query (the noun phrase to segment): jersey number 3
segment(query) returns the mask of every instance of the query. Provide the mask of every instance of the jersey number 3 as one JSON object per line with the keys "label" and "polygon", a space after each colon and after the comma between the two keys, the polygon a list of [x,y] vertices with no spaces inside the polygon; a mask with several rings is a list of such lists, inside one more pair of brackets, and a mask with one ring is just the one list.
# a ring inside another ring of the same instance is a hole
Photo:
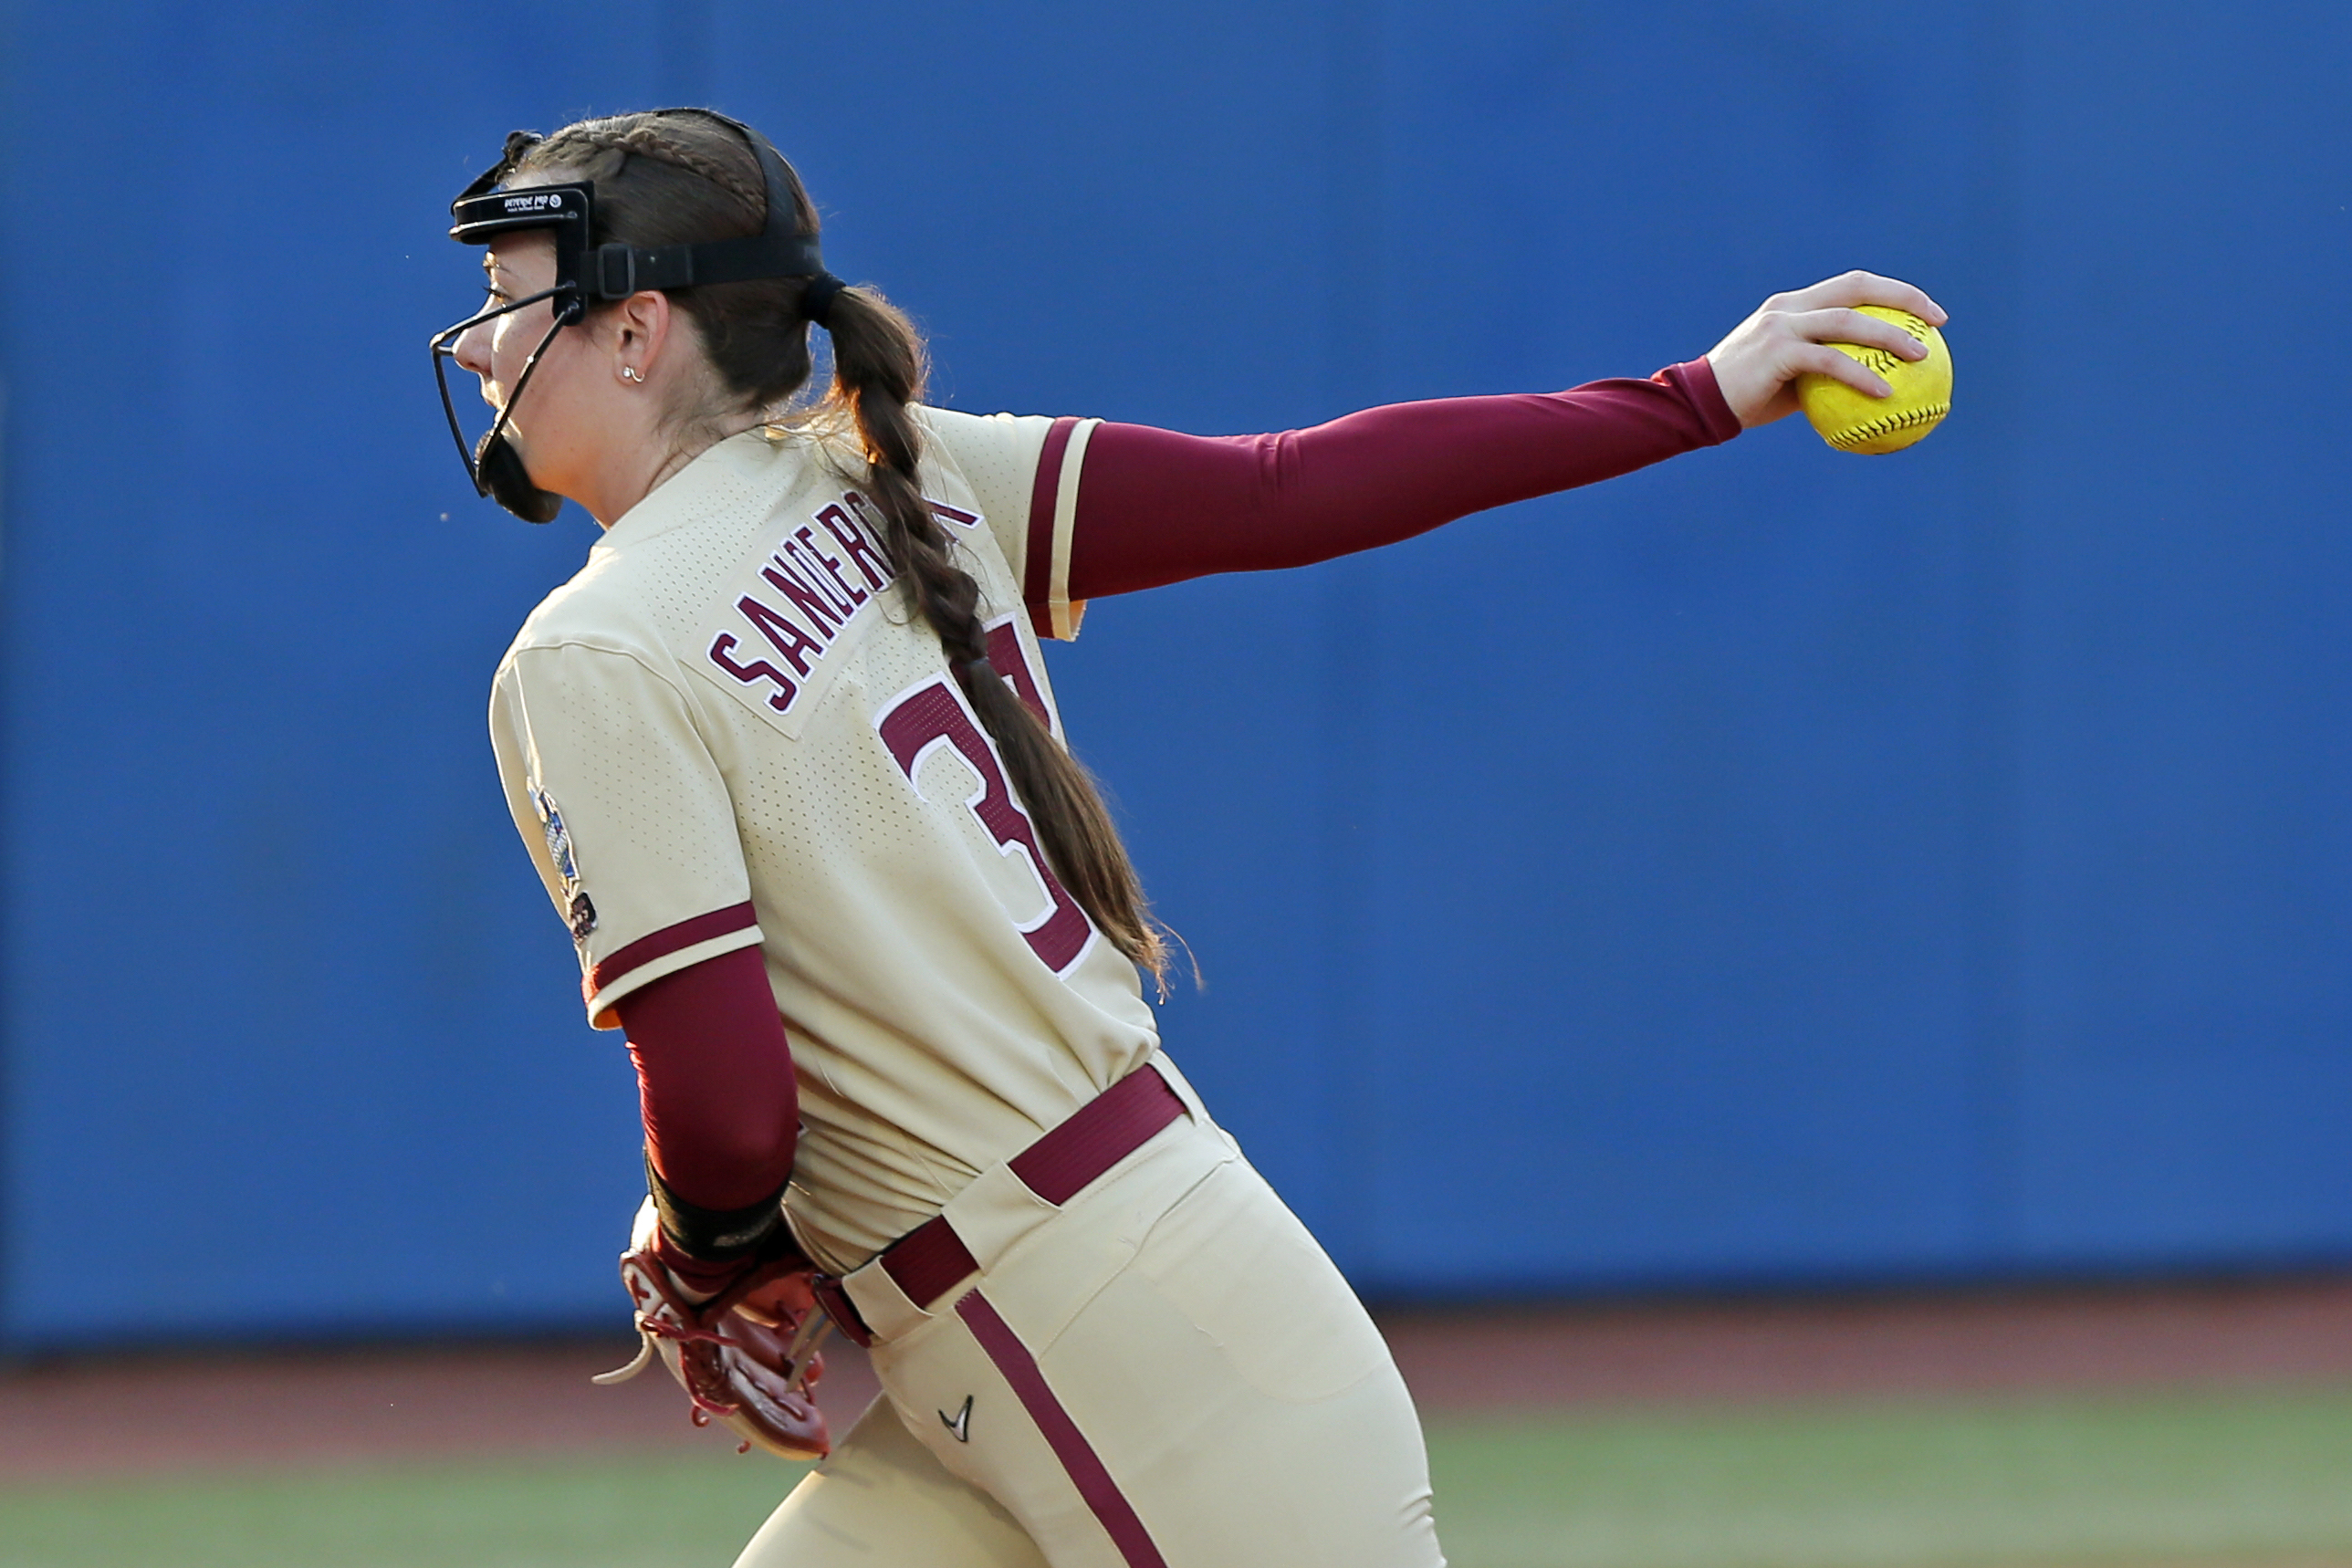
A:
{"label": "jersey number 3", "polygon": [[[944,678],[916,688],[898,698],[877,721],[880,738],[912,784],[925,758],[936,746],[949,746],[979,776],[981,786],[965,804],[1004,856],[1023,852],[1046,896],[1045,911],[1019,928],[1031,949],[1056,975],[1066,972],[1087,948],[1093,930],[1085,913],[1058,881],[1041,849],[1032,820],[1013,796],[994,748]],[[1000,662],[997,649],[992,646],[992,663]]]}

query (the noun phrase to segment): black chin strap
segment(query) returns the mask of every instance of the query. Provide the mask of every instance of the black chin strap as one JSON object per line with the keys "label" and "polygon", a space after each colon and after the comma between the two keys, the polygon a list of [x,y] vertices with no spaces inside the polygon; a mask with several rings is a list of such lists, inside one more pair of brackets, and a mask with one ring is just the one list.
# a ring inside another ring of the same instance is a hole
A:
{"label": "black chin strap", "polygon": [[478,447],[473,466],[478,493],[488,496],[508,511],[530,523],[550,523],[560,514],[563,497],[535,486],[519,453],[504,436],[486,433]]}

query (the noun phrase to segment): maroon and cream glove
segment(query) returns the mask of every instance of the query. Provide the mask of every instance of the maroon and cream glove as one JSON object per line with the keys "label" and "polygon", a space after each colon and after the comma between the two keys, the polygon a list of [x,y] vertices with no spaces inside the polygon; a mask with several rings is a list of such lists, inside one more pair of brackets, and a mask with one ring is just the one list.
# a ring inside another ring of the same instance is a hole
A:
{"label": "maroon and cream glove", "polygon": [[811,1392],[824,1372],[816,1344],[829,1326],[810,1291],[813,1267],[793,1251],[749,1264],[720,1293],[704,1299],[678,1280],[658,1256],[662,1234],[650,1199],[640,1210],[628,1249],[620,1259],[621,1279],[632,1300],[642,1348],[633,1363],[593,1379],[602,1385],[634,1378],[657,1353],[691,1400],[690,1420],[700,1426],[717,1418],[743,1438],[740,1452],[756,1446],[786,1459],[822,1459],[830,1450],[828,1426]]}

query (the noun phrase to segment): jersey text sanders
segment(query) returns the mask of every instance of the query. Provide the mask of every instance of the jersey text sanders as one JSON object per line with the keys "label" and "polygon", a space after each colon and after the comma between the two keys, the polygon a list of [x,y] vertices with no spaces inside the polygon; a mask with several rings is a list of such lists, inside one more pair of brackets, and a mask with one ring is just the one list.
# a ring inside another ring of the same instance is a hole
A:
{"label": "jersey text sanders", "polygon": [[[741,686],[764,689],[766,707],[789,720],[835,639],[896,580],[897,569],[880,541],[881,529],[866,497],[848,489],[786,533],[757,570],[763,588],[738,595],[732,607],[741,625],[715,632],[706,653],[710,663]],[[931,509],[944,521],[969,530],[982,523],[977,514],[934,500]],[[781,658],[791,669],[780,668],[772,658]]]}

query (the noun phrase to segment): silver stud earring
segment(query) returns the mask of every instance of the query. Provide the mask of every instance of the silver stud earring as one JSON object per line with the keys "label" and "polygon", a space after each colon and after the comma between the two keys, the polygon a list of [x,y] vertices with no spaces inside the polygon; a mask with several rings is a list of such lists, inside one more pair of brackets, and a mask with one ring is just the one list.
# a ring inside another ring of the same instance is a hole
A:
{"label": "silver stud earring", "polygon": [[629,382],[642,384],[645,379],[643,373],[626,364],[618,368],[621,378]]}

